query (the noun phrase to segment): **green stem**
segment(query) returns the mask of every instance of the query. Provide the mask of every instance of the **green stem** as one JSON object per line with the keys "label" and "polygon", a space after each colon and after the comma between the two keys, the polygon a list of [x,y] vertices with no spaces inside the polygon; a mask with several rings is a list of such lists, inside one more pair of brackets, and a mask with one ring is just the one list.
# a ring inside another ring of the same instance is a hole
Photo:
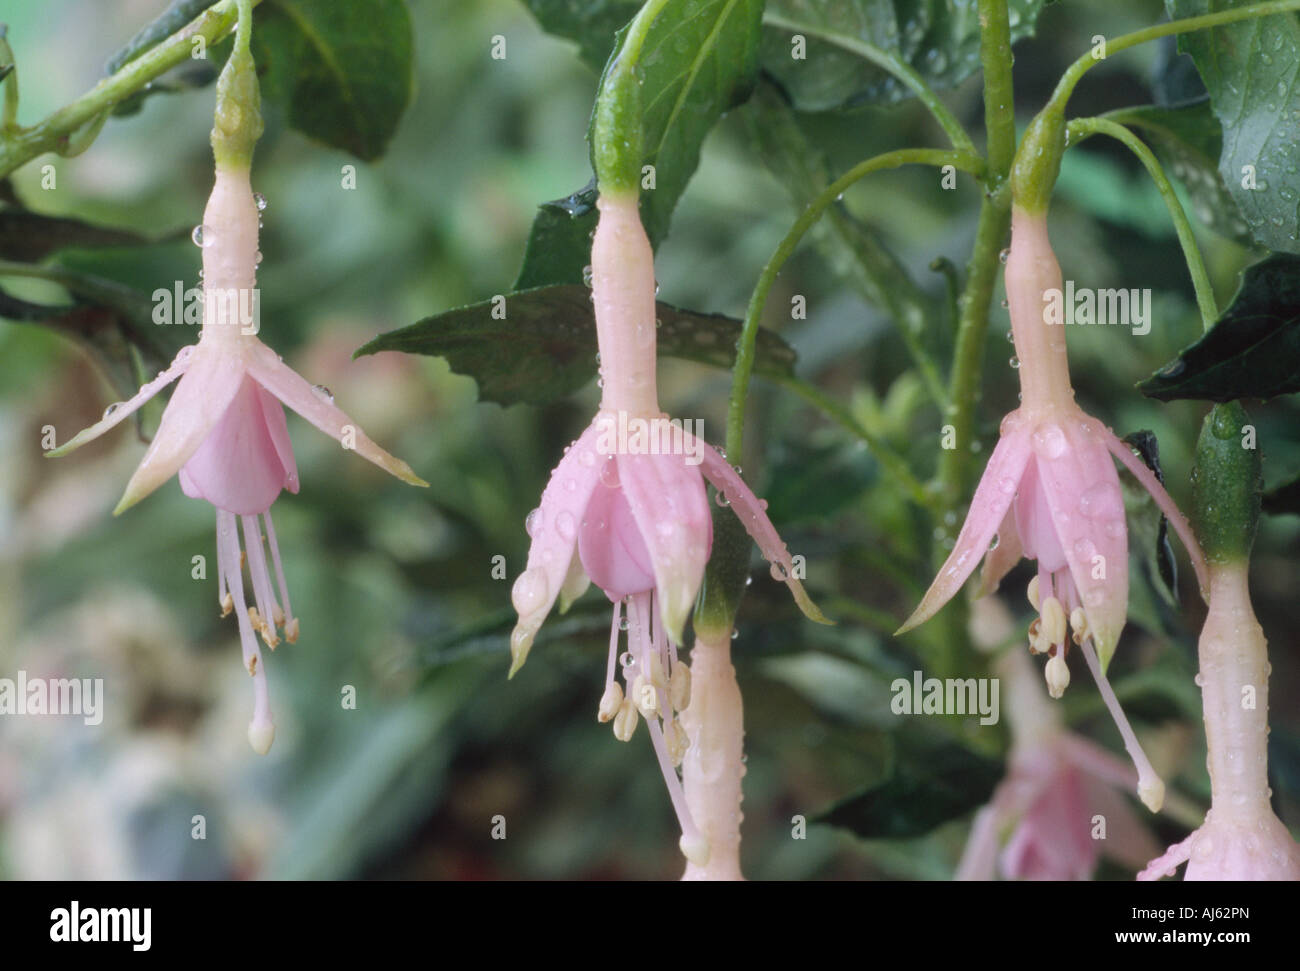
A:
{"label": "green stem", "polygon": [[1193,284],[1204,328],[1207,332],[1218,319],[1217,305],[1210,280],[1190,223],[1173,187],[1155,156],[1143,141],[1126,127],[1103,117],[1073,119],[1067,127],[1072,145],[1094,134],[1103,134],[1117,139],[1130,149],[1142,163],[1154,182],[1166,204],[1175,228]]}
{"label": "green stem", "polygon": [[980,54],[984,80],[983,94],[990,180],[1004,178],[1010,169],[1015,151],[1015,124],[1010,25],[1006,0],[979,0],[979,14],[981,25]]}
{"label": "green stem", "polygon": [[88,92],[31,127],[5,130],[0,141],[0,178],[7,176],[21,165],[46,152],[59,150],[67,146],[74,133],[100,115],[191,56],[193,37],[203,37],[208,48],[227,35],[237,22],[236,0],[221,0],[185,27],[99,83]]}
{"label": "green stem", "polygon": [[942,452],[938,472],[939,500],[944,511],[954,510],[965,488],[974,423],[974,413],[990,307],[999,265],[998,256],[1010,226],[1010,194],[1005,187],[1016,150],[1010,27],[1006,0],[979,0],[981,31],[980,51],[984,78],[985,123],[988,142],[988,192],[981,206],[972,255],[967,267],[967,281],[959,301],[958,328],[949,388],[947,417],[954,427],[954,448]]}
{"label": "green stem", "polygon": [[914,93],[935,119],[948,136],[955,150],[975,155],[976,151],[972,140],[955,116],[951,113],[921,76],[912,67],[895,55],[860,39],[789,19],[768,11],[763,14],[763,23],[777,28],[809,36],[859,56],[888,72]]}
{"label": "green stem", "polygon": [[744,419],[748,387],[754,364],[759,323],[767,297],[782,267],[808,231],[845,190],[864,177],[875,172],[911,164],[921,164],[937,166],[951,165],[960,170],[978,175],[983,172],[983,160],[967,153],[933,149],[904,149],[884,153],[859,163],[820,192],[797,219],[761,272],[748,307],[733,372],[733,384],[727,424],[726,451],[738,461],[742,453]]}
{"label": "green stem", "polygon": [[[1105,56],[1128,49],[1146,42],[1174,34],[1188,33],[1273,14],[1300,10],[1300,0],[1274,0],[1264,3],[1175,20],[1147,28],[1106,41]],[[1090,50],[1078,58],[1061,77],[1049,103],[1062,110],[1078,82],[1086,72],[1105,58],[1096,58]]]}

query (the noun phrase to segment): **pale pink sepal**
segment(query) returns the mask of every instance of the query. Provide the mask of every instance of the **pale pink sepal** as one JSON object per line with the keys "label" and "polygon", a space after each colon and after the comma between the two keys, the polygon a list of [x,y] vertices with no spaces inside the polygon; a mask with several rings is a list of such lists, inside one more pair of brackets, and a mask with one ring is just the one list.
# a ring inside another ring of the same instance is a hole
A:
{"label": "pale pink sepal", "polygon": [[919,605],[895,635],[905,633],[932,617],[961,587],[985,555],[993,538],[997,533],[1015,496],[1031,452],[1029,430],[1019,425],[1006,428],[994,450],[972,500],[969,512],[952,551]]}
{"label": "pale pink sepal", "polygon": [[676,643],[684,643],[684,626],[693,609],[712,544],[712,522],[706,490],[698,467],[686,464],[680,454],[622,454],[617,457],[620,483],[651,559],[660,614],[670,639]]}
{"label": "pale pink sepal", "polygon": [[122,497],[114,511],[117,515],[147,496],[176,474],[198,449],[235,397],[244,377],[243,361],[239,355],[229,353],[217,346],[201,341],[191,355],[188,368],[179,382],[166,408],[158,430],[145,455],[129,481]]}
{"label": "pale pink sepal", "polygon": [[[1126,620],[1128,593],[1128,548],[1124,506],[1117,471],[1107,452],[1104,425],[1078,411],[1071,415],[1062,415],[1060,421],[1045,420],[1032,430],[1032,440],[1039,477],[1052,515],[1053,525],[1083,607],[1103,672],[1107,668]],[[1065,604],[1067,613],[1075,604]]]}
{"label": "pale pink sepal", "polygon": [[100,421],[84,429],[64,444],[45,453],[47,458],[60,457],[96,439],[136,412],[171,382],[182,376],[190,366],[190,360],[195,350],[194,344],[181,349],[169,367],[143,386],[132,398],[113,407]]}
{"label": "pale pink sepal", "polygon": [[259,342],[246,350],[248,374],[275,397],[319,429],[339,441],[347,448],[398,478],[412,485],[427,486],[427,482],[415,474],[409,465],[378,446],[356,425],[348,415],[316,391],[312,385],[286,364],[267,346]]}
{"label": "pale pink sepal", "polygon": [[520,616],[511,636],[512,663],[510,677],[523,665],[538,630],[565,584],[576,552],[578,533],[590,498],[599,481],[600,472],[605,456],[598,455],[595,445],[599,431],[593,422],[572,445],[552,472],[539,506],[530,520],[529,531],[532,538],[526,568],[515,581],[511,597]]}
{"label": "pale pink sepal", "polygon": [[749,488],[739,474],[719,451],[704,441],[698,440],[697,452],[702,458],[700,469],[703,475],[724,497],[764,556],[773,566],[773,576],[785,582],[803,613],[816,623],[833,624],[810,598],[796,575],[792,556],[766,512],[765,505]]}
{"label": "pale pink sepal", "polygon": [[1133,451],[1128,445],[1108,430],[1104,430],[1105,442],[1108,449],[1146,489],[1182,541],[1196,574],[1202,598],[1209,602],[1209,577],[1202,551],[1187,518],[1177,506],[1151,470]]}

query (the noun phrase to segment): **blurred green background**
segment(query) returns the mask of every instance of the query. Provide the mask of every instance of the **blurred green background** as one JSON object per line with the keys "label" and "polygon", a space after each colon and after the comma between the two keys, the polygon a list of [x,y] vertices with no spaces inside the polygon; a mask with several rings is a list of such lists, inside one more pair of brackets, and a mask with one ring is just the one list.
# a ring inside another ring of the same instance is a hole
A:
{"label": "blurred green background", "polygon": [[[523,523],[562,448],[590,419],[596,389],[553,407],[478,405],[473,382],[434,360],[386,354],[350,362],[351,351],[377,334],[509,289],[537,203],[569,194],[590,177],[584,139],[596,78],[514,0],[414,1],[416,94],[386,157],[372,166],[307,141],[271,111],[252,180],[269,201],[261,247],[262,337],[432,484],[426,492],[401,485],[290,417],[303,488],[273,510],[302,637],[267,659],[278,737],[269,758],[254,756],[244,738],[251,700],[232,621],[219,619],[214,579],[191,580],[191,557],[214,555],[212,510],[169,485],[116,520],[109,513],[144,447],[129,426],[57,463],[40,457],[41,427],[54,424],[62,440],[118,397],[77,346],[39,327],[0,321],[0,673],[105,678],[108,712],[98,729],[68,718],[0,718],[0,874],[7,878],[674,878],[681,872],[674,819],[644,731],[624,746],[597,722],[609,609],[597,590],[546,628],[529,664],[508,684],[509,587],[527,552]],[[802,622],[759,562],[733,644],[748,724],[742,860],[750,878],[947,878],[978,800],[929,835],[810,826],[805,840],[791,839],[791,824],[925,761],[923,739],[1001,758],[1006,728],[979,729],[972,719],[900,719],[888,714],[888,681],[946,661],[965,674],[983,663],[952,623],[896,641],[889,636],[929,581],[935,524],[906,503],[863,448],[788,394],[757,383],[743,467],[792,549],[807,555],[809,590],[840,624],[824,629]],[[1171,493],[1186,505],[1191,452],[1203,407],[1146,401],[1132,387],[1198,334],[1198,319],[1173,232],[1157,193],[1130,157],[1106,144],[1069,152],[1052,215],[1053,241],[1067,276],[1096,287],[1153,287],[1154,326],[1142,339],[1115,328],[1077,328],[1069,336],[1079,402],[1121,433],[1155,430]],[[140,115],[112,120],[83,156],[38,158],[13,176],[17,193],[33,210],[134,229],[164,240],[150,247],[63,253],[63,263],[150,291],[196,278],[200,260],[188,237],[211,187],[211,89],[149,99]],[[939,414],[925,403],[892,324],[807,245],[781,275],[767,318],[800,353],[799,370],[878,429],[927,477],[934,467]],[[657,259],[662,300],[740,317],[759,269],[796,214],[787,192],[756,160],[746,107],[719,123]],[[1194,675],[1194,639],[1203,609],[1183,577],[1184,615],[1162,604],[1136,569],[1130,623],[1111,673],[1171,786],[1204,806],[1208,789]],[[95,84],[106,58],[165,5],[163,0],[1,0],[22,83],[21,122],[28,125]],[[1255,605],[1272,647],[1273,768],[1284,821],[1300,824],[1300,744],[1296,517],[1265,520],[1253,568]],[[965,265],[979,196],[966,179],[955,192],[935,193],[929,172],[879,174],[845,195],[845,206],[876,228],[928,291],[943,293],[936,257]],[[1091,0],[1047,7],[1036,38],[1017,47],[1016,80],[1022,123],[1095,32],[1114,34],[1162,19],[1160,3]],[[911,104],[799,118],[836,173],[878,150],[938,142],[929,117]],[[1152,100],[1148,80],[1160,51],[1151,46],[1108,61],[1082,85],[1071,109],[1082,115]],[[672,361],[664,366],[660,398],[674,415],[703,418],[708,438],[721,442],[729,376]],[[983,458],[1017,392],[1004,311],[994,306],[979,415]],[[1300,424],[1293,401],[1253,407],[1269,485],[1300,472]],[[1064,704],[1078,730],[1119,751],[1118,738],[1080,666]],[[1199,231],[1222,303],[1250,253]],[[980,87],[973,77],[947,99],[977,129]],[[35,301],[60,297],[52,285],[5,280],[9,292]],[[1005,584],[1007,605],[1028,624],[1021,573]],[[808,296],[808,320],[782,320],[794,293]],[[1183,823],[1154,819],[1161,838],[1181,839]],[[340,168],[357,164],[356,191],[340,190]],[[46,161],[57,167],[57,189],[40,188]],[[492,36],[507,38],[507,58],[489,58]],[[206,817],[207,839],[190,838],[195,814]],[[506,556],[508,579],[491,578],[496,554]],[[346,685],[357,688],[356,711],[339,704]],[[506,817],[507,839],[490,838],[496,815]]]}

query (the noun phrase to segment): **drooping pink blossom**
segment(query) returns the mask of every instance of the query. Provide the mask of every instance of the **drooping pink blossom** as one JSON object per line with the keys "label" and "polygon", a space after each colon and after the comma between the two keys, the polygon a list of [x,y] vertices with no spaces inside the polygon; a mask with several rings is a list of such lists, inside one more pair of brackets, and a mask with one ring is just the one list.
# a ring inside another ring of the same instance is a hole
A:
{"label": "drooping pink blossom", "polygon": [[[653,252],[641,224],[636,195],[605,195],[599,201],[600,217],[592,246],[592,281],[600,359],[602,402],[594,421],[564,453],[526,525],[531,541],[526,568],[513,584],[512,599],[519,617],[511,637],[512,675],[523,665],[537,633],[558,597],[562,611],[594,581],[614,604],[605,690],[599,706],[598,719],[612,722],[616,737],[627,741],[643,716],[682,828],[682,852],[698,866],[708,860],[708,843],[691,820],[676,769],[686,750],[686,737],[677,716],[690,699],[690,671],[677,652],[697,596],[712,544],[712,523],[704,482],[708,481],[737,514],[772,566],[773,575],[787,584],[805,613],[824,621],[796,578],[793,560],[758,499],[723,455],[659,409],[656,384],[656,320]],[[628,648],[616,665],[624,630]]]}
{"label": "drooping pink blossom", "polygon": [[1081,650],[1139,768],[1141,794],[1148,805],[1159,806],[1164,788],[1142,754],[1104,676],[1127,616],[1128,550],[1123,501],[1113,455],[1149,492],[1187,547],[1202,590],[1207,589],[1204,562],[1186,519],[1147,466],[1110,429],[1078,408],[1070,382],[1063,326],[1049,323],[1046,302],[1062,292],[1062,275],[1048,240],[1046,215],[1014,207],[1005,281],[1022,394],[1020,407],[1003,418],[999,440],[980,481],[952,551],[916,610],[898,633],[909,631],[935,614],[960,588],[983,559],[982,593],[990,592],[1022,557],[1037,560],[1038,572],[1029,589],[1029,598],[1039,616],[1029,628],[1030,651],[1049,655],[1045,673],[1052,696],[1059,698],[1071,679],[1066,659],[1068,634]]}
{"label": "drooping pink blossom", "polygon": [[[114,513],[121,513],[176,475],[186,496],[206,500],[216,508],[219,599],[223,615],[236,610],[245,664],[254,681],[255,709],[249,728],[250,745],[264,755],[275,737],[257,632],[271,649],[279,643],[278,627],[291,643],[298,637],[299,621],[292,613],[278,545],[269,510],[282,489],[298,492],[298,475],[282,403],[351,450],[412,485],[426,485],[408,465],[377,446],[333,402],[327,390],[313,387],[257,337],[258,321],[249,311],[256,306],[259,208],[250,187],[248,169],[219,167],[197,240],[203,248],[205,308],[199,342],[181,349],[171,365],[126,402],[110,406],[102,419],[47,455],[59,457],[104,434],[134,413],[174,380],[177,384],[156,433]],[[246,555],[253,605],[246,606],[241,563]],[[242,554],[238,533],[241,525],[244,539]]]}
{"label": "drooping pink blossom", "polygon": [[1006,879],[1045,880],[1090,880],[1102,855],[1133,869],[1142,866],[1158,843],[1121,794],[1136,784],[1136,773],[1104,749],[1064,729],[1058,708],[1048,703],[1041,684],[1024,653],[1011,652],[998,659],[998,673],[1009,692],[1008,712],[1014,738],[1006,777],[996,789],[990,802],[978,812],[955,878],[965,880],[989,880],[999,875]]}

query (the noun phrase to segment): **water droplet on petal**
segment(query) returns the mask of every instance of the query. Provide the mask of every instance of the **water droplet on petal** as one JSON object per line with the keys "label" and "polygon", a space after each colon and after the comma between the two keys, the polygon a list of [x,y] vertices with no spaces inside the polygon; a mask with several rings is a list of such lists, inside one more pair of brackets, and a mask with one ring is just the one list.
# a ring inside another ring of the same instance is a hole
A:
{"label": "water droplet on petal", "polygon": [[122,403],[120,402],[115,402],[108,405],[104,411],[102,417],[103,419],[107,419],[111,416],[121,407]]}
{"label": "water droplet on petal", "polygon": [[557,534],[566,542],[571,542],[576,534],[576,528],[574,516],[566,510],[560,512],[557,516],[555,522],[555,529]]}
{"label": "water droplet on petal", "polygon": [[536,538],[537,534],[544,522],[544,515],[539,506],[530,511],[527,515],[525,521],[525,529],[528,535],[532,538]]}
{"label": "water droplet on petal", "polygon": [[512,603],[521,616],[535,612],[545,603],[549,590],[545,573],[536,567],[524,571],[516,580],[512,589]]}
{"label": "water droplet on petal", "polygon": [[320,399],[329,403],[333,403],[334,399],[334,395],[329,388],[323,385],[315,385],[312,389],[313,393]]}
{"label": "water droplet on petal", "polygon": [[1058,458],[1066,451],[1068,444],[1063,431],[1056,422],[1045,422],[1035,429],[1032,439],[1035,450],[1044,457],[1050,459]]}
{"label": "water droplet on petal", "polygon": [[264,211],[269,207],[265,196],[260,193],[256,192],[252,195],[258,211]]}
{"label": "water droplet on petal", "polygon": [[211,229],[201,224],[193,227],[191,235],[192,240],[195,245],[204,248],[212,245],[214,238],[214,234]]}

